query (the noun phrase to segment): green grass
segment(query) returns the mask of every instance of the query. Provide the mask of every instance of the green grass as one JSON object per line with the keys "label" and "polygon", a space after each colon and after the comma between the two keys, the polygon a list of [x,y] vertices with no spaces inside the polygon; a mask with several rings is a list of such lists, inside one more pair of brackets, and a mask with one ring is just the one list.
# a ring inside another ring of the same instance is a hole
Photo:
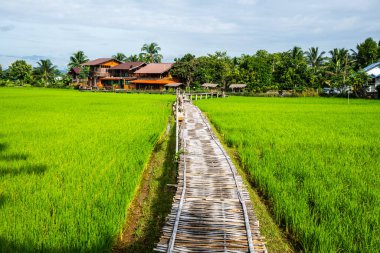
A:
{"label": "green grass", "polygon": [[222,135],[227,145],[237,150],[242,163],[258,190],[264,194],[271,208],[277,223],[290,233],[300,249],[309,252],[378,252],[380,245],[380,101],[366,100],[351,100],[349,105],[345,99],[318,98],[259,98],[232,97],[225,99],[204,100],[196,103],[207,113],[211,121]]}
{"label": "green grass", "polygon": [[136,196],[131,205],[127,224],[123,235],[113,249],[113,252],[134,253],[142,253],[153,252],[154,247],[159,241],[161,235],[162,229],[167,217],[171,210],[173,198],[177,189],[172,185],[176,184],[177,170],[177,164],[175,160],[175,147],[176,135],[174,120],[171,120],[171,128],[158,142],[150,159],[148,167],[145,171],[143,177],[142,182],[139,187],[139,192]]}
{"label": "green grass", "polygon": [[134,196],[143,171],[158,138],[165,129],[174,96],[158,95],[141,95],[92,93],[82,93],[70,90],[32,89],[11,89],[5,88],[0,90],[0,237],[1,252],[33,252],[37,251],[50,252],[101,252],[108,251],[122,230],[126,219],[126,211]]}

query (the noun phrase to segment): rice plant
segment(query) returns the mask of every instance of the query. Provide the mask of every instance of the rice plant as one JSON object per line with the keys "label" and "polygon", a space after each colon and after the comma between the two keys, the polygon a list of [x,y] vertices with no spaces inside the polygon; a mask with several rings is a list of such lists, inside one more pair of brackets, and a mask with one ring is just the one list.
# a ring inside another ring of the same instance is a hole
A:
{"label": "rice plant", "polygon": [[127,215],[126,211],[135,193],[145,166],[157,140],[166,127],[174,96],[160,95],[145,95],[86,93],[70,90],[35,89],[18,89],[2,88],[0,93],[0,248],[2,252],[99,252],[109,251],[113,243],[122,230]]}
{"label": "rice plant", "polygon": [[221,134],[228,146],[233,147],[238,151],[242,163],[257,188],[264,194],[273,210],[274,218],[294,237],[304,252],[378,252],[380,243],[380,100],[352,100],[349,105],[345,99],[321,98],[261,98],[231,97],[226,99],[201,100],[197,103]]}

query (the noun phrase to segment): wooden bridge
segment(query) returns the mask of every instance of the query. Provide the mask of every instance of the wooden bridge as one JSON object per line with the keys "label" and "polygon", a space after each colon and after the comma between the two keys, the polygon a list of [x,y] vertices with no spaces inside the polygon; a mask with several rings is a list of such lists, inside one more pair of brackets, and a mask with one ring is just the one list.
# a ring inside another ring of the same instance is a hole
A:
{"label": "wooden bridge", "polygon": [[186,93],[182,96],[184,96],[186,100],[200,100],[205,99],[220,98],[224,98],[228,95],[225,94],[225,92],[209,92],[205,93]]}
{"label": "wooden bridge", "polygon": [[171,212],[163,229],[161,238],[154,251],[159,252],[266,252],[265,244],[259,230],[259,222],[256,218],[247,192],[240,176],[219,141],[213,133],[209,124],[198,108],[190,103],[191,100],[185,100],[182,104],[184,118],[179,133],[181,146],[177,190]]}

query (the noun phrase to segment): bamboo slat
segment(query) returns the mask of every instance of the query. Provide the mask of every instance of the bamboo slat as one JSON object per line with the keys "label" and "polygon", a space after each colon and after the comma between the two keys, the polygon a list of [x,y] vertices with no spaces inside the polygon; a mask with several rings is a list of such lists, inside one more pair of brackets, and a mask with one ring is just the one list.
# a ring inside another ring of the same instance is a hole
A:
{"label": "bamboo slat", "polygon": [[259,222],[256,217],[246,189],[234,166],[219,141],[212,132],[211,127],[198,108],[185,100],[180,100],[185,117],[180,130],[181,153],[179,165],[177,190],[174,199],[171,211],[162,230],[162,235],[154,251],[160,252],[266,252],[264,238],[260,235]]}

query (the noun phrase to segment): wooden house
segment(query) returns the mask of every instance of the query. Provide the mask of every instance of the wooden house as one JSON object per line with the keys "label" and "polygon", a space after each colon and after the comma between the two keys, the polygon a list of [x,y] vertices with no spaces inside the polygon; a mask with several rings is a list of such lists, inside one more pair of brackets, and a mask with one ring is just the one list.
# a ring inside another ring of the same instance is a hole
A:
{"label": "wooden house", "polygon": [[144,90],[164,90],[166,84],[174,83],[178,83],[178,81],[174,80],[170,74],[170,70],[173,64],[171,63],[151,63],[134,72],[133,74],[137,79],[130,82],[131,89]]}
{"label": "wooden house", "polygon": [[128,90],[133,89],[133,87],[130,83],[130,81],[135,80],[137,79],[134,74],[135,71],[147,65],[146,64],[145,62],[125,62],[110,68],[109,69],[108,71],[110,76],[108,77],[101,78],[100,81],[103,86],[104,87],[108,88],[109,87],[115,87],[118,89],[123,89]]}
{"label": "wooden house", "polygon": [[92,87],[98,87],[103,88],[103,84],[101,83],[101,79],[104,78],[111,77],[109,71],[110,68],[118,65],[122,63],[121,62],[112,58],[100,58],[95,60],[94,60],[86,62],[87,63],[82,64],[82,66],[89,66],[89,70],[88,85]]}

